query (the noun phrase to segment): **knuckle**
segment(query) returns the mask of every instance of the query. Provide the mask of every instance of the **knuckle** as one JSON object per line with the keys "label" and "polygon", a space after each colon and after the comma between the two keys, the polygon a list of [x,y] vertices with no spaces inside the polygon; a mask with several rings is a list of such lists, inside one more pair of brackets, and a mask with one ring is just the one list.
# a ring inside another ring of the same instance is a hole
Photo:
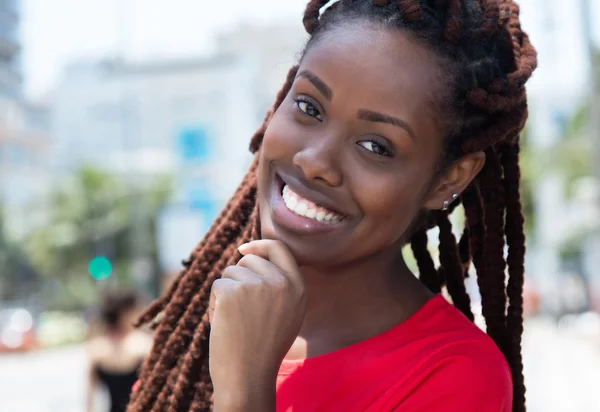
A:
{"label": "knuckle", "polygon": [[227,266],[223,271],[221,275],[221,278],[228,279],[228,278],[232,278],[235,274],[236,270],[238,270],[239,269],[235,266]]}
{"label": "knuckle", "polygon": [[216,294],[220,292],[223,288],[223,283],[222,279],[218,279],[214,281],[211,287],[211,291]]}
{"label": "knuckle", "polygon": [[245,255],[247,256],[243,256],[238,262],[237,265],[245,267],[251,264],[252,261],[254,261],[255,257],[254,255]]}
{"label": "knuckle", "polygon": [[280,276],[276,276],[271,279],[270,283],[272,287],[283,292],[291,287],[291,282],[285,276],[281,275]]}
{"label": "knuckle", "polygon": [[274,247],[275,247],[279,248],[284,247],[284,243],[282,241],[278,240],[271,240],[273,248]]}

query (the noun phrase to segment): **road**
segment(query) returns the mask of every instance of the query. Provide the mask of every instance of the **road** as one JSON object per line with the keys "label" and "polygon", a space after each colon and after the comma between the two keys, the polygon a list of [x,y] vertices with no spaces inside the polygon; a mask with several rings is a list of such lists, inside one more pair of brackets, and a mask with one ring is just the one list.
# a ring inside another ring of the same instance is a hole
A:
{"label": "road", "polygon": [[82,346],[74,346],[58,350],[42,351],[25,355],[6,355],[0,356],[0,411],[5,412],[84,412],[85,398],[85,352]]}
{"label": "road", "polygon": [[[600,342],[596,345],[591,341],[573,333],[560,332],[551,322],[540,320],[527,322],[524,340],[524,351],[528,406],[529,412],[600,412],[600,395],[597,391],[600,383]],[[26,355],[0,356],[0,412],[84,412],[85,390],[85,354],[82,347],[74,346],[69,348]]]}

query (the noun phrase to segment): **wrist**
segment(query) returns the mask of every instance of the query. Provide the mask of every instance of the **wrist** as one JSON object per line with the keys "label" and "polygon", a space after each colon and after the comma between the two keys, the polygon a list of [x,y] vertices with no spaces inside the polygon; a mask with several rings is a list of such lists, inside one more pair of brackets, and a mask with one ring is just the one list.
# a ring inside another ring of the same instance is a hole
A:
{"label": "wrist", "polygon": [[251,393],[235,393],[229,392],[225,393],[221,392],[214,392],[213,398],[214,400],[214,412],[274,412],[276,404],[275,399],[275,390],[274,387],[271,391],[260,393],[255,392]]}
{"label": "wrist", "polygon": [[254,379],[248,382],[234,384],[233,380],[229,381],[227,386],[222,385],[214,387],[213,399],[214,401],[214,412],[268,412],[275,411],[276,399],[276,379],[268,380],[260,379]]}

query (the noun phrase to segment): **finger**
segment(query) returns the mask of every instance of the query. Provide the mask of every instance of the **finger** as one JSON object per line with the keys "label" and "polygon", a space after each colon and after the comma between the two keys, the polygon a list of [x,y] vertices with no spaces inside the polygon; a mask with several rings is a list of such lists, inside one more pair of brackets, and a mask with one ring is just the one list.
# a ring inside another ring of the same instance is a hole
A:
{"label": "finger", "polygon": [[269,261],[278,267],[290,280],[296,286],[302,288],[303,284],[296,261],[288,247],[282,242],[274,240],[258,240],[242,245],[238,249],[242,255],[246,255],[253,254]]}
{"label": "finger", "polygon": [[241,266],[229,266],[224,270],[222,274],[221,279],[229,279],[234,280],[240,282],[247,282],[251,283],[256,282],[260,280],[257,273],[250,268]]}
{"label": "finger", "polygon": [[225,295],[235,288],[237,281],[227,278],[222,278],[214,281],[211,290],[208,309],[209,321],[212,324],[214,317],[215,310],[220,299]]}
{"label": "finger", "polygon": [[257,255],[250,254],[243,257],[238,261],[237,266],[240,267],[245,268],[251,271],[256,274],[264,276],[281,276],[282,270],[277,266],[273,263]]}

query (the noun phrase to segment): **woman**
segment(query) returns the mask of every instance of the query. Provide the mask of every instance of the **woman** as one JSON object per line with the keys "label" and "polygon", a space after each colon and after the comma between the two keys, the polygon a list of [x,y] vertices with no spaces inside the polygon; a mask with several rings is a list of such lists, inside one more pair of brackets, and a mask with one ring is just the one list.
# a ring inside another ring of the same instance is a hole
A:
{"label": "woman", "polygon": [[124,412],[129,401],[130,389],[138,377],[138,371],[151,346],[151,338],[145,333],[136,331],[133,326],[134,321],[139,313],[139,299],[135,292],[124,289],[114,289],[106,292],[103,297],[100,311],[103,328],[103,333],[88,342],[87,347],[90,366],[89,371],[87,405],[88,412],[94,411],[94,393],[99,385],[104,386],[108,391],[110,403],[110,412]]}
{"label": "woman", "polygon": [[[144,367],[128,411],[383,411],[520,411],[525,409],[521,353],[524,240],[519,187],[519,134],[528,115],[524,85],[536,66],[536,53],[520,28],[517,4],[508,0],[340,0],[321,12],[329,2],[312,0],[307,7],[303,23],[311,36],[297,67],[292,68],[274,106],[250,144],[257,156],[244,180],[169,291],[142,316],[140,323],[149,322],[161,313],[153,350]],[[471,261],[476,268],[488,336],[475,326],[464,282]],[[459,203],[465,208],[466,226],[458,245],[448,216]],[[427,230],[439,227],[440,266],[437,270],[427,248]],[[400,250],[409,242],[419,266],[419,280],[407,268]],[[439,292],[447,287],[453,307]]]}

